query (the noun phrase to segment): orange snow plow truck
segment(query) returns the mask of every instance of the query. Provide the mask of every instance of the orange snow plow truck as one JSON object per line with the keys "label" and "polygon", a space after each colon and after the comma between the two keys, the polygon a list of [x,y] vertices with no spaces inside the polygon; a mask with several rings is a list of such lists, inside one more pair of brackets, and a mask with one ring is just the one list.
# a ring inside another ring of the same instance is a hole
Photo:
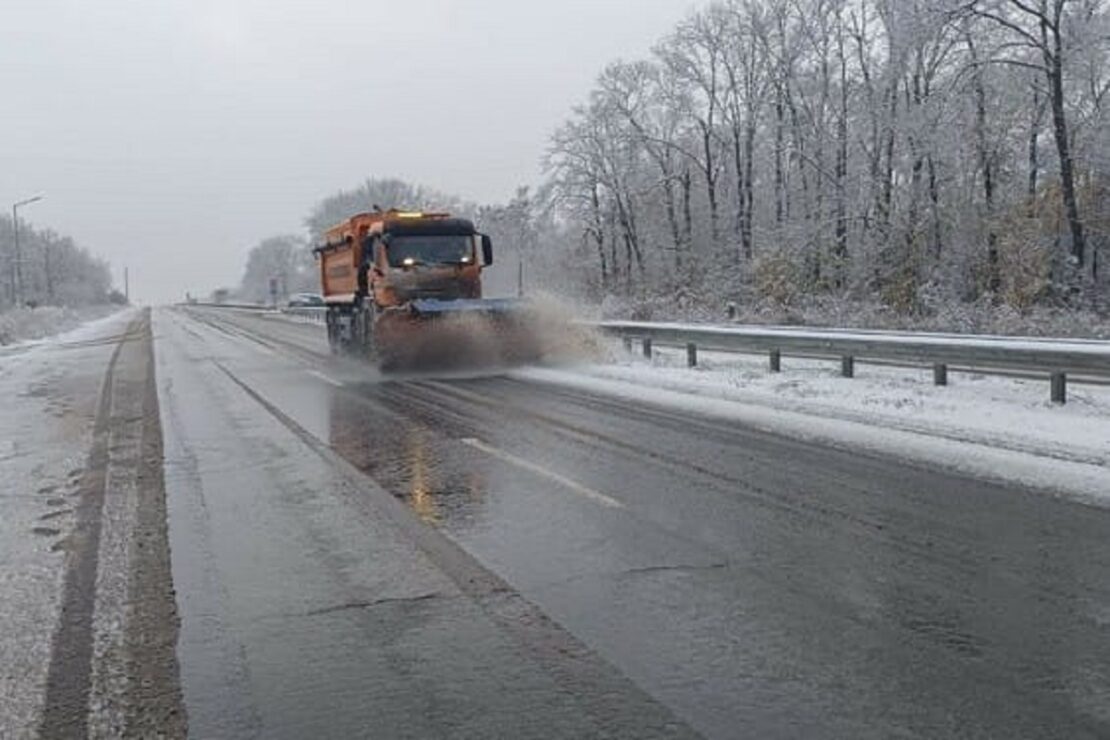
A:
{"label": "orange snow plow truck", "polygon": [[491,239],[477,231],[471,221],[446,214],[390,210],[356,215],[325,231],[325,244],[315,247],[325,305],[328,341],[333,351],[372,358],[385,370],[401,367],[451,364],[460,358],[466,363],[519,359],[525,343],[519,319],[523,310],[519,299],[482,299],[481,270],[493,262]]}

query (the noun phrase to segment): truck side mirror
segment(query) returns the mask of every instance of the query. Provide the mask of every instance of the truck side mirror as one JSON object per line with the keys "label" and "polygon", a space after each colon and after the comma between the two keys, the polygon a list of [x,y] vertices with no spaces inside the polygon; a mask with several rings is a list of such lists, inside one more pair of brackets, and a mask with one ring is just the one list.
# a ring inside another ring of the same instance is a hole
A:
{"label": "truck side mirror", "polygon": [[481,238],[483,260],[483,266],[488,266],[493,264],[493,258],[492,239],[487,235],[482,233]]}

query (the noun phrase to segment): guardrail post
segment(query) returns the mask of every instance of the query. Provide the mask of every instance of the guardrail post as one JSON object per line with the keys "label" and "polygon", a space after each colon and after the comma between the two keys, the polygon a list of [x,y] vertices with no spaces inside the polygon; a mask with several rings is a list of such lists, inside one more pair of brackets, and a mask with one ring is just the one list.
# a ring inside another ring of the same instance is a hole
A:
{"label": "guardrail post", "polygon": [[854,357],[850,355],[844,355],[841,359],[841,373],[844,378],[854,378]]}
{"label": "guardrail post", "polygon": [[[654,360],[653,339],[658,336],[664,344],[679,351],[686,345],[696,345],[686,356],[691,368],[699,363],[698,348],[710,348],[714,352],[766,352],[772,374],[782,372],[782,355],[820,358],[823,363],[841,362],[840,375],[849,379],[855,377],[855,352],[862,352],[863,362],[890,362],[896,365],[916,366],[919,371],[931,367],[935,386],[951,386],[950,370],[972,367],[987,374],[1006,375],[1017,370],[1051,382],[1051,401],[1057,404],[1067,403],[1067,373],[1107,377],[1106,358],[1110,356],[1104,347],[1078,347],[1069,342],[1007,343],[969,341],[965,338],[922,337],[911,333],[887,333],[864,342],[853,336],[821,331],[776,331],[742,326],[722,327],[685,327],[678,325],[656,325],[633,322],[594,322],[595,326],[622,344],[629,356],[642,354],[649,365]],[[326,320],[323,314],[315,314],[316,320]]]}
{"label": "guardrail post", "polygon": [[933,372],[934,384],[938,386],[948,386],[948,366],[944,363],[935,363],[933,366]]}
{"label": "guardrail post", "polygon": [[1064,372],[1055,372],[1050,375],[1051,391],[1051,402],[1058,404],[1066,404],[1066,399],[1067,388],[1066,375]]}
{"label": "guardrail post", "polygon": [[692,368],[697,366],[698,361],[697,354],[697,346],[693,343],[687,343],[686,347],[687,361],[687,366]]}

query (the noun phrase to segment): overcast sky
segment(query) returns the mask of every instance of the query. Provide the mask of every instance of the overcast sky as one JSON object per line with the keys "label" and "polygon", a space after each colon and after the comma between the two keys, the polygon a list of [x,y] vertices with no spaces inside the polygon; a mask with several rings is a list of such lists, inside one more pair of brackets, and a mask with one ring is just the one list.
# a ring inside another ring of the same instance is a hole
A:
{"label": "overcast sky", "polygon": [[519,184],[535,184],[549,134],[586,95],[602,66],[615,58],[639,58],[696,3],[690,0],[66,0],[4,0],[0,36],[0,206],[42,192],[47,199],[20,212],[23,218],[69,235],[111,262],[118,282],[124,265],[131,266],[133,298],[156,303],[238,281],[247,249],[266,235],[302,231],[303,218],[316,200],[371,176],[396,176],[482,202],[504,201]]}

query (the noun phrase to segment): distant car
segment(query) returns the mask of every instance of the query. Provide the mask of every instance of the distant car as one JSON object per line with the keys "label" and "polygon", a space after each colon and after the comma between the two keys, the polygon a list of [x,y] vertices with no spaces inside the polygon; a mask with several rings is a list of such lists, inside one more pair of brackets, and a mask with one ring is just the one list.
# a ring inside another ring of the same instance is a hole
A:
{"label": "distant car", "polygon": [[286,306],[293,308],[296,307],[322,307],[326,305],[323,298],[320,294],[312,293],[297,293],[290,296]]}

